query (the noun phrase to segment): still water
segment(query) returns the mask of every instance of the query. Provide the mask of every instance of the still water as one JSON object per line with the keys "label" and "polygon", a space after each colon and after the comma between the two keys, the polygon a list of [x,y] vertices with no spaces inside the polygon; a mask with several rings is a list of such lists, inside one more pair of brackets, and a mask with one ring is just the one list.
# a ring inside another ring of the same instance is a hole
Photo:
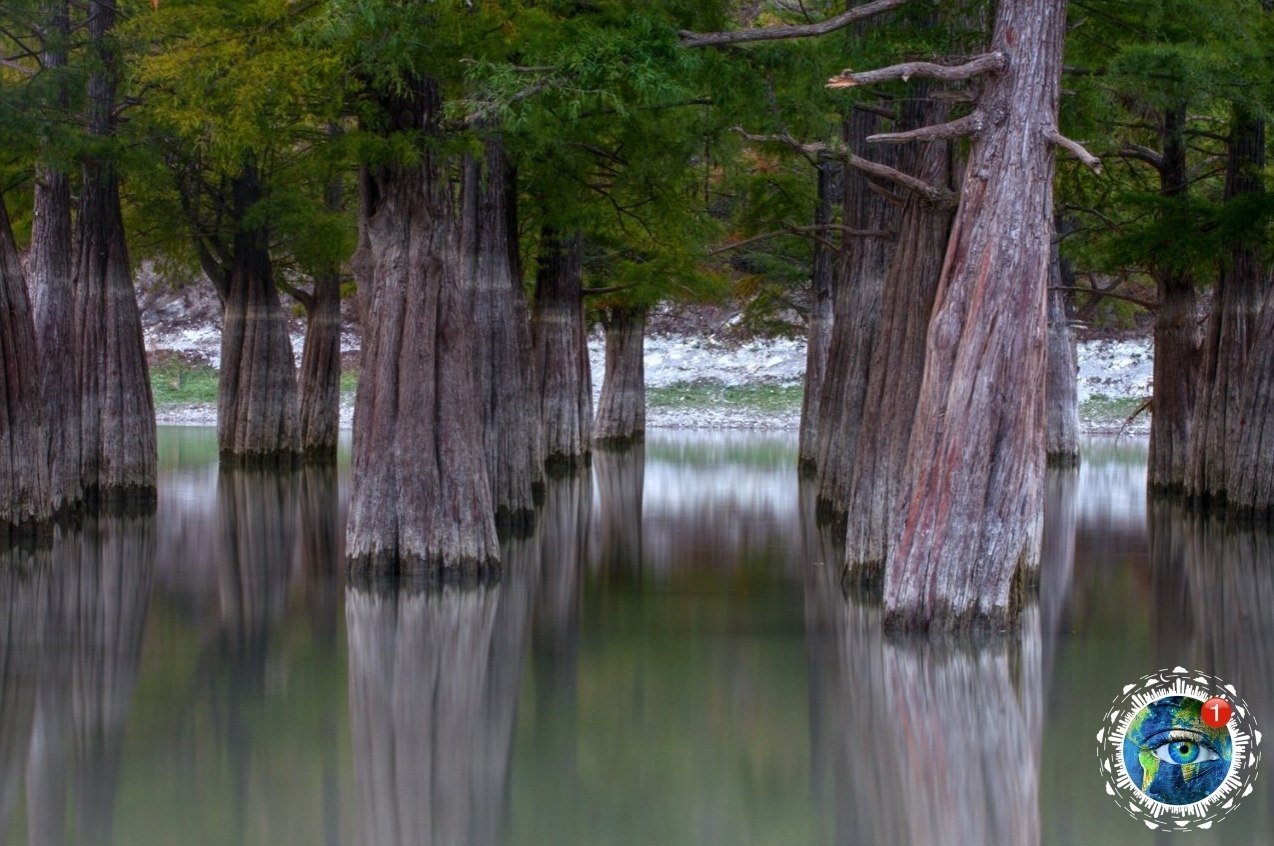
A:
{"label": "still water", "polygon": [[[495,587],[394,596],[345,590],[341,562],[347,474],[309,470],[283,476],[218,471],[212,430],[172,429],[162,432],[160,500],[155,516],[94,520],[59,535],[52,552],[0,552],[0,844],[365,844],[536,844],[1121,844],[1169,842],[1128,817],[1105,794],[1096,770],[1094,735],[1120,687],[1155,669],[1183,664],[1233,681],[1268,730],[1274,717],[1274,537],[1146,506],[1142,442],[1092,441],[1080,471],[1050,475],[1040,602],[1027,611],[1021,635],[976,644],[881,638],[876,609],[846,601],[839,588],[836,544],[816,527],[795,473],[795,441],[785,436],[659,433],[640,452],[598,455],[592,477],[553,483],[535,536],[505,544],[506,577]],[[1274,840],[1274,779],[1267,775],[1236,813],[1191,843],[1262,844]]]}

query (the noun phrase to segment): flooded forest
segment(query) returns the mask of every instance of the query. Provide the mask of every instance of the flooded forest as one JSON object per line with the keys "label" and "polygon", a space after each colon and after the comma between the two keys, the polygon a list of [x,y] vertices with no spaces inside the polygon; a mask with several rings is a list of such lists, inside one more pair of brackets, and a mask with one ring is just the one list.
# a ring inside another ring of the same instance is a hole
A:
{"label": "flooded forest", "polygon": [[1258,777],[1263,725],[1274,725],[1274,65],[1274,2],[1221,0],[8,0],[0,8],[0,844],[852,844],[915,846],[1162,843],[1179,827],[1196,843],[1267,843],[1274,823],[1274,786]]}

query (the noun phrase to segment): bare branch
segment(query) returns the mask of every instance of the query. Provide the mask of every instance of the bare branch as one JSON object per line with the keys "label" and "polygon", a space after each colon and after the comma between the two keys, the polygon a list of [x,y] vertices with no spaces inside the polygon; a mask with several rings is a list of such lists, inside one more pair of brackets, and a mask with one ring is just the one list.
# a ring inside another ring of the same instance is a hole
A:
{"label": "bare branch", "polygon": [[715,33],[696,33],[684,30],[680,33],[682,46],[689,47],[714,46],[818,36],[838,30],[857,22],[904,5],[911,0],[875,0],[816,24],[775,26]]}
{"label": "bare branch", "polygon": [[1088,294],[1098,299],[1109,298],[1125,301],[1138,306],[1152,313],[1156,311],[1156,303],[1129,295],[1117,293],[1109,290],[1089,288],[1074,286],[1050,286],[1049,291],[1064,291]]}
{"label": "bare branch", "polygon": [[316,298],[312,292],[305,290],[294,285],[279,274],[276,278],[276,285],[298,302],[304,307],[307,312],[313,311],[316,304]]}
{"label": "bare branch", "polygon": [[887,230],[859,230],[837,224],[825,224],[827,225],[790,226],[760,234],[709,250],[708,255],[713,256],[745,247],[757,242],[787,235],[810,238],[833,250],[838,249],[836,245],[820,237],[817,233],[824,231],[839,231],[851,237],[865,237],[894,238],[894,232]]}
{"label": "bare branch", "polygon": [[1116,155],[1122,158],[1142,161],[1161,171],[1163,167],[1163,158],[1161,154],[1149,148],[1140,145],[1124,144]]}
{"label": "bare branch", "polygon": [[947,81],[966,80],[983,74],[1001,71],[1007,67],[1008,59],[1004,53],[997,51],[978,56],[962,65],[952,67],[928,62],[908,62],[882,68],[857,73],[848,68],[827,81],[826,87],[834,89],[853,88],[899,79],[905,82],[914,77],[932,78]]}
{"label": "bare branch", "polygon": [[904,143],[916,140],[928,141],[949,139],[979,133],[983,128],[986,122],[983,114],[979,109],[966,116],[947,123],[922,127],[909,131],[877,134],[866,137],[866,141],[876,143]]}
{"label": "bare branch", "polygon": [[1051,128],[1045,131],[1046,138],[1054,144],[1068,151],[1095,173],[1101,174],[1101,163],[1099,159],[1088,151],[1079,143],[1063,135],[1055,128]]}
{"label": "bare branch", "polygon": [[33,76],[37,73],[36,69],[5,58],[0,58],[0,66],[23,74],[27,76]]}
{"label": "bare branch", "polygon": [[748,140],[761,143],[780,143],[808,157],[827,155],[840,159],[848,165],[867,174],[892,181],[922,195],[932,202],[940,204],[953,202],[952,192],[942,187],[936,186],[886,165],[868,160],[856,155],[841,144],[831,144],[823,142],[800,142],[787,132],[776,135],[753,135],[736,126],[734,130]]}

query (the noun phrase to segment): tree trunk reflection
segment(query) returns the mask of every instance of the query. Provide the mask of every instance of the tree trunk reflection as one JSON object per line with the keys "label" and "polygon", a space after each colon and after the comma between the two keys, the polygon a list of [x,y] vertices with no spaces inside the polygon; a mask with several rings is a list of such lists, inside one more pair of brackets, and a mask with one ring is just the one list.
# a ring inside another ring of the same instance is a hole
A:
{"label": "tree trunk reflection", "polygon": [[448,587],[422,592],[379,592],[350,587],[345,595],[349,651],[350,717],[361,824],[361,842],[367,846],[496,844],[501,839],[515,714],[532,601],[539,569],[539,537],[509,540],[502,553],[506,573],[499,584],[469,588]]}
{"label": "tree trunk reflection", "polygon": [[[884,637],[879,606],[842,592],[841,541],[813,520],[811,502],[803,502],[806,568],[805,595],[810,667],[813,793],[831,828],[824,841],[842,844],[913,844],[931,846],[980,843],[1033,844],[1040,843],[1039,776],[1042,734],[1044,653],[1041,621],[1059,612],[1034,605],[1024,610],[1018,634],[976,640]],[[1046,565],[1049,580],[1063,600],[1070,564],[1060,560]],[[1061,518],[1050,535],[1058,548],[1074,542],[1072,505],[1070,530]],[[814,500],[813,491],[803,491],[803,500]]]}

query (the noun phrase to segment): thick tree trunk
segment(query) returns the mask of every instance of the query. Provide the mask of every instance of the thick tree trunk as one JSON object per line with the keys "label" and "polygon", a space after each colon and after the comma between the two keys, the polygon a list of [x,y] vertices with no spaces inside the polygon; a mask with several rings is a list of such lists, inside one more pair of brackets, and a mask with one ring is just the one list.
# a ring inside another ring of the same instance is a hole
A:
{"label": "thick tree trunk", "polygon": [[[341,276],[339,267],[333,267],[315,275],[311,297],[306,304],[307,312],[305,342],[298,382],[300,400],[299,415],[300,444],[306,460],[318,462],[335,462],[339,435],[341,360]],[[327,211],[335,213],[341,209],[342,182],[337,178],[327,188]]]}
{"label": "thick tree trunk", "polygon": [[591,452],[593,415],[591,373],[582,295],[582,236],[577,232],[563,236],[547,225],[542,231],[533,316],[534,376],[541,417],[546,468],[551,471],[571,471],[588,464]]}
{"label": "thick tree trunk", "polygon": [[974,137],[928,333],[925,369],[912,434],[898,537],[886,564],[884,599],[887,625],[958,629],[976,622],[998,627],[1017,622],[1013,586],[1038,568],[1043,507],[1044,453],[1045,298],[1053,220],[1052,185],[1054,150],[1049,138],[1055,128],[1065,26],[1065,0],[999,0],[992,46],[1010,59],[1004,72],[986,77],[977,108],[989,118],[984,129]]}
{"label": "thick tree trunk", "polygon": [[[109,159],[89,158],[84,161],[80,193],[75,270],[76,309],[75,320],[79,343],[82,484],[87,500],[154,502],[157,460],[154,411],[146,357],[124,232],[116,169]],[[101,0],[92,5],[87,27],[98,65],[87,83],[88,134],[103,140],[113,134],[117,61],[110,35],[116,12],[116,0]]]}
{"label": "thick tree trunk", "polygon": [[1225,504],[1234,516],[1274,519],[1274,379],[1270,378],[1274,370],[1274,302],[1267,296],[1261,311],[1260,321],[1253,339],[1246,370],[1240,385],[1239,393],[1242,398],[1240,425],[1233,463],[1226,477]]}
{"label": "thick tree trunk", "polygon": [[609,309],[602,322],[605,335],[605,367],[594,430],[594,439],[597,444],[611,448],[627,446],[644,440],[645,430],[644,335],[646,312],[644,307],[621,306]]}
{"label": "thick tree trunk", "polygon": [[0,197],[0,541],[11,531],[35,527],[49,519],[52,513],[47,462],[48,444],[40,398],[40,362],[32,313],[6,207]]}
{"label": "thick tree trunk", "polygon": [[[1048,293],[1048,329],[1047,380],[1045,390],[1046,412],[1046,459],[1050,466],[1067,467],[1077,465],[1079,461],[1077,365],[1076,345],[1067,306],[1068,294],[1062,290],[1053,290]],[[1073,281],[1067,279],[1065,264],[1055,244],[1052,254],[1050,273],[1051,286],[1073,286]]]}
{"label": "thick tree trunk", "polygon": [[1199,361],[1197,299],[1193,281],[1181,273],[1162,273],[1156,279],[1158,290],[1154,332],[1153,401],[1147,472],[1148,487],[1154,493],[1175,493],[1182,491],[1187,469],[1191,419],[1194,412]]}
{"label": "thick tree trunk", "polygon": [[[50,486],[54,513],[74,508],[82,498],[80,459],[81,423],[78,390],[78,351],[76,343],[72,253],[71,191],[69,173],[51,166],[39,165],[36,174],[30,256],[30,279],[41,365],[41,391],[49,433]],[[40,63],[53,74],[66,65],[66,48],[57,41],[69,37],[69,15],[66,0],[55,0],[47,4],[48,38]],[[63,83],[55,94],[56,108],[66,109],[70,97]]]}
{"label": "thick tree trunk", "polygon": [[295,365],[287,323],[273,275],[269,253],[269,236],[265,225],[246,225],[254,206],[263,198],[255,163],[247,161],[233,185],[233,218],[241,222],[234,235],[232,259],[222,288],[223,320],[218,407],[218,444],[222,462],[249,464],[289,462],[300,453],[300,442]]}
{"label": "thick tree trunk", "polygon": [[[361,176],[360,247],[353,260],[363,302],[364,338],[354,425],[352,493],[347,533],[347,554],[352,577],[438,577],[474,579],[499,563],[499,552],[481,428],[482,407],[473,382],[473,332],[457,211],[441,164],[429,153],[418,166],[370,169]],[[388,104],[403,127],[432,128],[441,115],[435,86],[422,80],[416,100]]]}
{"label": "thick tree trunk", "polygon": [[[882,582],[885,557],[899,504],[901,483],[925,362],[926,334],[955,209],[936,205],[918,196],[909,196],[901,215],[893,258],[883,283],[880,323],[871,354],[864,407],[872,412],[865,414],[852,460],[852,476],[848,507],[845,561],[850,579],[874,593]],[[918,158],[917,176],[934,185],[950,186],[955,178],[949,141],[930,142]],[[935,100],[925,111],[925,123],[944,121],[950,108]]]}
{"label": "thick tree trunk", "polygon": [[[1199,336],[1197,318],[1197,298],[1193,279],[1186,270],[1168,264],[1154,269],[1157,293],[1154,339],[1153,400],[1147,479],[1150,492],[1180,493],[1186,482],[1191,421],[1194,411],[1199,363]],[[1184,200],[1189,180],[1184,132],[1186,108],[1182,105],[1164,112],[1162,128],[1163,161],[1160,167],[1161,195]]]}
{"label": "thick tree trunk", "polygon": [[[1190,498],[1203,506],[1226,503],[1231,476],[1236,472],[1235,451],[1250,414],[1248,388],[1243,387],[1246,373],[1254,383],[1274,375],[1248,369],[1262,309],[1274,282],[1274,271],[1261,263],[1261,245],[1254,239],[1232,245],[1229,256],[1219,271],[1204,339],[1201,368],[1198,379],[1199,391],[1190,430],[1189,462],[1186,491]],[[1236,109],[1233,117],[1225,193],[1228,200],[1262,192],[1261,170],[1265,162],[1265,122]],[[1274,472],[1272,467],[1261,472]]]}
{"label": "thick tree trunk", "polygon": [[470,264],[472,321],[475,330],[474,382],[479,398],[488,476],[497,527],[524,534],[534,526],[536,497],[543,494],[544,477],[538,402],[533,392],[530,328],[518,249],[516,215],[517,194],[516,177],[498,138],[485,141],[483,158],[466,160],[464,241]]}
{"label": "thick tree trunk", "polygon": [[[870,370],[870,361],[879,321],[883,282],[893,251],[893,241],[887,238],[846,238],[835,294],[833,328],[818,409],[816,469],[820,515],[842,518],[849,507],[849,491]],[[859,230],[889,230],[897,227],[898,209],[871,187],[868,178],[860,171],[846,167],[843,178],[843,224]],[[877,130],[879,119],[874,113],[856,108],[845,123],[845,144],[854,153],[864,153],[866,137]],[[897,162],[891,147],[871,151],[871,159],[892,165]]]}
{"label": "thick tree trunk", "polygon": [[[807,340],[807,358],[804,380],[798,455],[798,467],[803,474],[811,474],[815,471],[817,455],[817,428],[819,420],[819,407],[832,334],[835,258],[833,252],[821,239],[814,241],[811,274],[811,298]],[[814,218],[815,226],[832,224],[835,172],[836,163],[832,161],[820,161],[817,167],[817,199]]]}

